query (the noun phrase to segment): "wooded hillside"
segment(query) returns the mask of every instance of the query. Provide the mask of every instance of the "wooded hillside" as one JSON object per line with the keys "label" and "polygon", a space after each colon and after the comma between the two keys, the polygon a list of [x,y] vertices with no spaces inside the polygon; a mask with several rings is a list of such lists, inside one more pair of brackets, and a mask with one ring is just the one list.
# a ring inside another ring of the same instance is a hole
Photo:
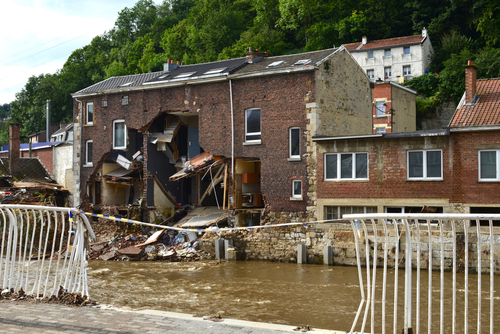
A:
{"label": "wooded hillside", "polygon": [[[142,73],[161,70],[168,58],[188,64],[243,57],[249,46],[276,55],[316,50],[358,41],[365,35],[371,40],[418,34],[426,27],[436,53],[432,68],[439,76],[426,76],[411,80],[410,85],[427,96],[420,100],[420,108],[432,106],[447,98],[459,99],[464,89],[463,67],[468,59],[475,60],[479,68],[479,77],[500,77],[500,7],[495,0],[366,0],[359,1],[339,0],[166,0],[159,4],[149,0],[139,0],[134,7],[122,9],[112,30],[94,38],[90,44],[73,52],[64,65],[57,73],[32,76],[10,105],[11,121],[22,122],[22,140],[26,141],[29,134],[43,130],[45,125],[45,100],[52,100],[52,122],[72,121],[72,93],[112,76]],[[0,141],[6,144],[8,136],[4,129],[0,134]]]}

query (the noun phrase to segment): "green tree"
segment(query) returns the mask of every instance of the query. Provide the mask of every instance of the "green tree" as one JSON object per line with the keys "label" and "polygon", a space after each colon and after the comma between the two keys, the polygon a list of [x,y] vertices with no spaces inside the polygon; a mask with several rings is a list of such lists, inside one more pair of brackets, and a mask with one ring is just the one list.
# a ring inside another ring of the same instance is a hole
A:
{"label": "green tree", "polygon": [[459,102],[465,90],[465,73],[464,66],[467,64],[468,60],[475,60],[476,56],[473,52],[467,49],[463,49],[459,54],[452,54],[450,58],[444,62],[444,70],[440,72],[439,79],[439,90],[443,100],[452,99],[457,103]]}

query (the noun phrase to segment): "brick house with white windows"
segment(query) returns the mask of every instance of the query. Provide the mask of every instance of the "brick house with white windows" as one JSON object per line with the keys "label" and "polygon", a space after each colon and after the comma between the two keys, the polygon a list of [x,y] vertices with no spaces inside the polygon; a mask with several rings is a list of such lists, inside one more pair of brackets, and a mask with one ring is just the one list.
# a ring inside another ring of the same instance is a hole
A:
{"label": "brick house with white windows", "polygon": [[368,41],[365,35],[360,42],[351,43],[343,45],[353,56],[372,81],[380,80],[397,82],[402,83],[425,73],[428,69],[433,57],[434,53],[432,45],[426,29],[424,28],[421,35],[399,37],[380,40]]}
{"label": "brick house with white windows", "polygon": [[232,210],[238,224],[259,224],[261,217],[295,219],[315,218],[316,212],[316,149],[312,137],[334,134],[345,135],[363,135],[372,133],[372,91],[369,79],[344,47],[292,55],[271,57],[251,49],[244,58],[194,65],[168,66],[161,72],[111,78],[73,94],[75,101],[75,192],[79,194],[84,207],[91,205],[96,209],[107,206],[124,207],[128,204],[140,205],[147,211],[172,208],[178,203],[199,206],[219,206]]}
{"label": "brick house with white windows", "polygon": [[338,136],[334,137],[320,136],[313,139],[318,145],[318,164],[317,205],[318,219],[335,219],[346,213],[367,212],[413,212],[476,213],[500,213],[500,79],[476,80],[476,67],[470,62],[466,69],[466,91],[447,129],[420,131],[403,133],[399,132],[364,136]]}

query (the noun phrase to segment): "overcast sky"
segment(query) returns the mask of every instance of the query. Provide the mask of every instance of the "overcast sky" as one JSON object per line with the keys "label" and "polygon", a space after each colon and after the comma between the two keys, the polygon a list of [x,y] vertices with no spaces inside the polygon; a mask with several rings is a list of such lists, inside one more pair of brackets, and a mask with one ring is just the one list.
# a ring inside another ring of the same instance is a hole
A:
{"label": "overcast sky", "polygon": [[0,0],[0,11],[2,15],[0,22],[0,104],[9,103],[15,99],[15,93],[23,88],[29,77],[47,73],[54,73],[60,69],[73,51],[90,43],[93,37],[100,35],[112,28],[120,11],[126,7],[132,8],[138,0]]}

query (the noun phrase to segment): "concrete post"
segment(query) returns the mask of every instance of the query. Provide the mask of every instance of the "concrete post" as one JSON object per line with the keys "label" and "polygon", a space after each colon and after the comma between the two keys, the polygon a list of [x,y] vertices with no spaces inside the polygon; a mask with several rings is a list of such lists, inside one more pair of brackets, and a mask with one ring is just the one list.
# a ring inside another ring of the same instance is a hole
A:
{"label": "concrete post", "polygon": [[324,246],[324,258],[323,256],[324,261],[324,265],[333,265],[333,250],[332,246]]}
{"label": "concrete post", "polygon": [[307,263],[306,250],[306,245],[302,244],[299,244],[298,246],[297,259],[297,263],[300,264],[305,264]]}
{"label": "concrete post", "polygon": [[224,247],[225,259],[228,260],[229,260],[228,256],[229,256],[228,252],[228,248],[234,246],[233,241],[234,240],[224,240]]}
{"label": "concrete post", "polygon": [[224,239],[215,239],[215,257],[216,259],[220,259],[224,258]]}

